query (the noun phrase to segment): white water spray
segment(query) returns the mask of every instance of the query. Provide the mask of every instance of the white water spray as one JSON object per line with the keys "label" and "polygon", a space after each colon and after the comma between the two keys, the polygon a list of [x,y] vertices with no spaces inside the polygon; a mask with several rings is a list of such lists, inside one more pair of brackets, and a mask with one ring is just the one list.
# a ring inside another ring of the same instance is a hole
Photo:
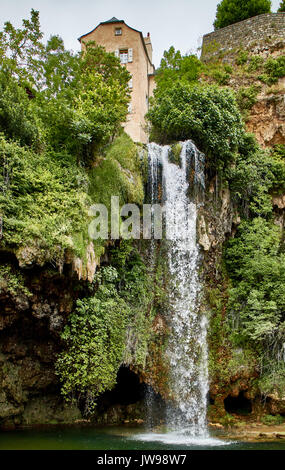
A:
{"label": "white water spray", "polygon": [[[199,310],[199,296],[201,288],[198,275],[199,263],[199,249],[196,238],[197,196],[203,189],[204,184],[203,167],[203,155],[199,152],[191,141],[181,143],[180,166],[170,162],[170,147],[153,144],[148,145],[149,154],[151,199],[152,203],[157,201],[159,184],[162,183],[162,201],[165,205],[166,239],[168,250],[168,262],[170,278],[169,299],[169,323],[171,332],[167,352],[170,364],[170,384],[174,406],[169,406],[167,413],[167,425],[173,429],[185,429],[188,435],[195,436],[207,436],[206,416],[208,384],[207,359],[207,319]],[[157,168],[162,169],[162,181],[158,181],[160,173]]]}

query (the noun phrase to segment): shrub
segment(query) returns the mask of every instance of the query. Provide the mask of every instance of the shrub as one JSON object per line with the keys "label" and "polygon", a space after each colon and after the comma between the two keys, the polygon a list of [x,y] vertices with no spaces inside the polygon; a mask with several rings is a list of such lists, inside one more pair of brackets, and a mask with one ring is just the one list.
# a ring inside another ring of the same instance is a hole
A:
{"label": "shrub", "polygon": [[250,110],[256,102],[257,101],[256,99],[258,94],[260,90],[260,88],[254,85],[251,85],[251,86],[247,88],[243,87],[240,87],[237,93],[237,102],[241,111]]}
{"label": "shrub", "polygon": [[273,58],[269,58],[264,65],[265,73],[259,77],[260,80],[269,85],[270,85],[277,82],[279,78],[281,78],[285,76],[285,56],[283,55],[284,56],[280,56],[275,59]]}
{"label": "shrub", "polygon": [[125,336],[126,322],[130,312],[123,299],[119,297],[112,283],[106,279],[104,283],[100,286],[97,293],[94,297],[78,300],[76,310],[70,315],[68,323],[63,332],[62,337],[66,344],[66,350],[59,355],[57,362],[56,369],[62,383],[61,391],[64,397],[68,399],[72,394],[81,395],[89,391],[94,399],[106,390],[112,389],[116,382],[117,371],[122,361],[125,344]]}
{"label": "shrub", "polygon": [[152,125],[152,129],[159,141],[164,142],[175,140],[193,139],[196,145],[207,154],[209,164],[218,168],[226,166],[229,161],[233,159],[243,132],[243,125],[235,98],[234,93],[227,89],[223,89],[213,86],[190,85],[179,82],[173,87],[158,94],[147,116]]}
{"label": "shrub", "polygon": [[278,414],[276,415],[266,415],[261,418],[261,422],[266,425],[270,426],[279,425],[284,423],[284,417]]}

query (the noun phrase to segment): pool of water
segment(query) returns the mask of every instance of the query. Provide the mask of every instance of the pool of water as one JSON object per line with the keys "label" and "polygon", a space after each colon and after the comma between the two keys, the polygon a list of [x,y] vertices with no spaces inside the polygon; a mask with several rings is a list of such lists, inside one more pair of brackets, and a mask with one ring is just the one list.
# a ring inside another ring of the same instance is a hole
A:
{"label": "pool of water", "polygon": [[0,431],[0,450],[224,450],[285,450],[285,442],[261,442],[253,443],[237,441],[236,442],[223,440],[214,435],[203,438],[192,438],[185,433],[181,432],[162,432],[158,433],[144,432],[142,428],[110,427],[99,428],[89,427],[54,427],[43,429],[30,429],[7,431]]}

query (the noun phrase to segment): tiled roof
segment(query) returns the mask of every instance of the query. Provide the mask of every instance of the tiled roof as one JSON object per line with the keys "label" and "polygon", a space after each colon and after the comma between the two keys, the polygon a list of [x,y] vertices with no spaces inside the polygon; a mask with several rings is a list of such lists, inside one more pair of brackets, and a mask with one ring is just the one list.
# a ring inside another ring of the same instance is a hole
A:
{"label": "tiled roof", "polygon": [[113,17],[109,20],[101,23],[103,24],[112,23],[123,22],[123,20],[119,20],[115,17]]}

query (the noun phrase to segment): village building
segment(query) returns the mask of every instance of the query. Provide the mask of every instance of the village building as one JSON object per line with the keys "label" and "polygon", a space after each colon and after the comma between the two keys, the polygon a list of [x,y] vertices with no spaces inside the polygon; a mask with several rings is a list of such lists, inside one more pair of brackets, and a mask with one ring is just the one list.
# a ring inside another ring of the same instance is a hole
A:
{"label": "village building", "polygon": [[99,45],[104,46],[107,52],[113,52],[127,68],[132,77],[129,83],[131,91],[131,99],[127,121],[124,125],[125,130],[135,142],[147,143],[148,139],[145,120],[145,116],[149,107],[149,98],[153,95],[153,91],[155,86],[154,77],[155,68],[152,62],[152,46],[149,32],[146,37],[139,31],[129,26],[123,21],[114,17],[111,19],[101,23],[88,33],[81,36],[79,39],[82,49],[84,49],[84,44],[94,40]]}

